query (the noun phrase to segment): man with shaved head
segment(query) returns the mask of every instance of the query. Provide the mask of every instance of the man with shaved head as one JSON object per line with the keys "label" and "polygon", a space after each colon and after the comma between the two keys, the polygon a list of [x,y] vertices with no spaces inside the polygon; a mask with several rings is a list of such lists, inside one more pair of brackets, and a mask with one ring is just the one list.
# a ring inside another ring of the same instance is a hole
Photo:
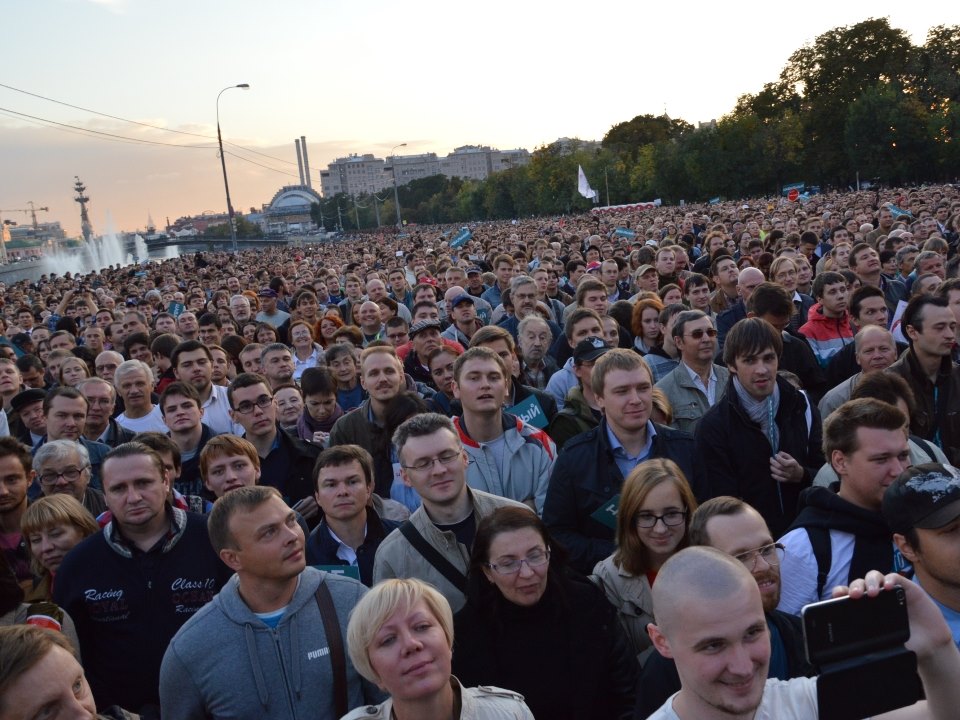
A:
{"label": "man with shaved head", "polygon": [[892,333],[882,326],[874,325],[867,325],[854,336],[855,359],[860,371],[838,384],[825,394],[819,403],[820,417],[825,419],[835,410],[848,400],[857,384],[866,373],[886,370],[897,360],[898,354],[897,344]]}
{"label": "man with shaved head", "polygon": [[[746,567],[731,556],[711,547],[690,547],[675,554],[660,569],[652,593],[656,621],[646,628],[658,653],[675,661],[682,687],[651,715],[649,720],[708,720],[714,718],[818,718],[817,678],[766,679],[771,657],[771,644],[760,588]],[[960,698],[960,653],[939,610],[918,586],[895,574],[884,576],[873,570],[866,577],[834,590],[834,597],[848,595],[860,603],[864,594],[874,596],[899,584],[906,593],[911,635],[906,647],[915,653],[927,701],[882,715],[891,720],[914,718],[953,718]]]}

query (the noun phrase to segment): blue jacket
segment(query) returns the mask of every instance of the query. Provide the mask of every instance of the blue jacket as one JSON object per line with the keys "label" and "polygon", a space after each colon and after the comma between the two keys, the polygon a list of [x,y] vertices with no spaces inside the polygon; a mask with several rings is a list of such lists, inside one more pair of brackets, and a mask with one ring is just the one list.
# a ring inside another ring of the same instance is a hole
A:
{"label": "blue jacket", "polygon": [[[368,587],[372,586],[373,563],[376,551],[383,539],[393,530],[400,526],[399,522],[381,519],[374,509],[367,506],[367,529],[364,541],[357,550],[357,561],[361,582]],[[337,556],[339,544],[329,533],[325,518],[310,534],[306,542],[306,556],[308,565],[335,565],[346,566],[347,562]]]}
{"label": "blue jacket", "polygon": [[[597,563],[611,554],[615,548],[613,529],[591,515],[620,492],[624,479],[616,462],[607,435],[607,424],[604,418],[599,426],[575,437],[566,442],[555,464],[543,509],[543,519],[557,541],[563,544],[570,554],[570,565],[588,576]],[[701,497],[704,484],[700,463],[694,453],[693,438],[690,434],[657,424],[650,457],[673,459],[688,478],[696,496]]]}

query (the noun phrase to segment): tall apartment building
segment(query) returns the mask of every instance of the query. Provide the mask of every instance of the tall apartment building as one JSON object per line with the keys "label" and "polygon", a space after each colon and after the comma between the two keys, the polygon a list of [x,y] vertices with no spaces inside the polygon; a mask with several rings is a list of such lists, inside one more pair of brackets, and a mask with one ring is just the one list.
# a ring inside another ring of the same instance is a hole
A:
{"label": "tall apartment building", "polygon": [[352,154],[344,158],[338,158],[328,165],[328,169],[320,172],[322,193],[324,197],[331,197],[339,193],[350,195],[378,192],[392,185],[392,175],[385,171],[385,161],[381,158],[375,158],[371,153],[361,155]]}
{"label": "tall apartment building", "polygon": [[390,183],[394,182],[391,172],[396,172],[397,185],[401,186],[418,179],[441,174],[440,161],[434,152],[414,155],[392,156],[387,158],[387,175]]}

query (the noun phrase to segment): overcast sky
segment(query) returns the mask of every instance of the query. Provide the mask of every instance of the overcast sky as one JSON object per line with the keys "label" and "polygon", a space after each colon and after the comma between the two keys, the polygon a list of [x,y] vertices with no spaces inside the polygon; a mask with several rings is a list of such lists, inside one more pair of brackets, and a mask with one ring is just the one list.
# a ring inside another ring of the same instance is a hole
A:
{"label": "overcast sky", "polygon": [[[87,184],[94,230],[143,228],[149,213],[160,227],[179,216],[225,209],[222,178],[215,146],[215,100],[222,87],[248,82],[252,89],[224,92],[219,104],[224,139],[279,159],[243,153],[272,171],[227,155],[232,198],[236,209],[261,208],[282,185],[298,182],[293,138],[306,135],[315,188],[319,189],[319,171],[337,156],[368,151],[384,157],[396,143],[408,143],[403,152],[447,152],[464,143],[533,150],[562,136],[599,140],[612,125],[640,114],[668,114],[696,124],[729,113],[739,96],[776,79],[791,53],[829,29],[883,16],[921,45],[930,26],[960,24],[960,5],[893,2],[701,2],[669,3],[488,0],[482,3],[297,0],[32,0],[4,3],[1,84],[92,110],[205,137],[163,132],[106,118],[0,87],[0,210],[24,209],[28,200],[51,209],[40,218],[59,220],[71,235],[79,232],[78,206],[72,202],[74,174]],[[97,138],[16,115],[10,111],[117,135],[191,147],[134,144]],[[2,216],[23,223],[25,214],[5,212]]]}

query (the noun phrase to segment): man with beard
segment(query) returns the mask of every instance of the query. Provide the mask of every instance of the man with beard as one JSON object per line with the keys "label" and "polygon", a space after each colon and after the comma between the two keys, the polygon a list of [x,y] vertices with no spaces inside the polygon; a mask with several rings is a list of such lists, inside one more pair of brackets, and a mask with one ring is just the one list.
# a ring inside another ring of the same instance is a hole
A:
{"label": "man with beard", "polygon": [[[361,678],[342,649],[349,613],[367,590],[359,581],[306,567],[303,532],[294,513],[272,487],[257,486],[236,488],[219,499],[209,517],[210,541],[223,562],[236,573],[216,599],[182,626],[167,648],[160,674],[160,697],[163,716],[188,720],[196,718],[226,718],[268,720],[298,716],[335,720],[351,708],[382,700],[380,691]],[[252,681],[238,684],[235,672],[223,672],[231,667]]]}
{"label": "man with beard", "polygon": [[28,500],[28,490],[32,473],[30,452],[28,448],[12,437],[0,437],[0,551],[19,582],[28,588],[32,577],[26,543],[21,533],[21,519],[27,508]]}
{"label": "man with beard", "polygon": [[[765,522],[758,512],[741,500],[728,496],[721,496],[707,501],[695,511],[690,521],[689,535],[691,544],[713,547],[739,560],[751,574],[759,587],[771,643],[771,660],[767,677],[784,680],[794,677],[810,677],[815,671],[805,659],[802,628],[799,618],[777,610],[781,592],[780,563],[784,555],[783,547],[775,543]],[[642,670],[638,687],[636,717],[646,718],[665,702],[669,696],[681,689],[681,682],[674,661],[654,652],[649,657]]]}

